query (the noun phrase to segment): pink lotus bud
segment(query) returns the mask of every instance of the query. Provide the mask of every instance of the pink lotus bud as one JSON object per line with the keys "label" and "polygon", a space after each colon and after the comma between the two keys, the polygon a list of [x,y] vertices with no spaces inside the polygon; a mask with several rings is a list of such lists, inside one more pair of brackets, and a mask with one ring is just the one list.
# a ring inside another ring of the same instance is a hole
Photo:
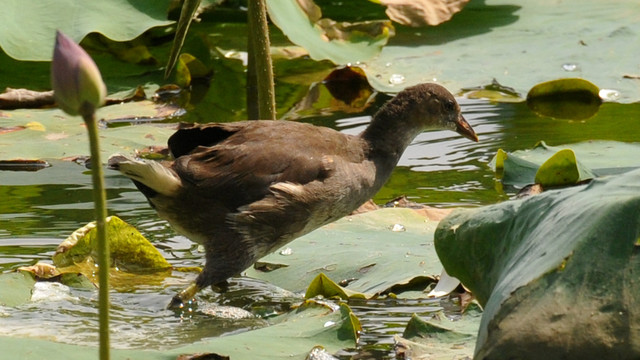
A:
{"label": "pink lotus bud", "polygon": [[54,91],[54,97],[58,105],[62,110],[71,115],[81,115],[85,117],[92,115],[98,107],[104,104],[106,95],[106,87],[102,79],[99,69],[89,55],[77,44],[71,39],[59,31],[57,31],[51,70],[52,87]]}

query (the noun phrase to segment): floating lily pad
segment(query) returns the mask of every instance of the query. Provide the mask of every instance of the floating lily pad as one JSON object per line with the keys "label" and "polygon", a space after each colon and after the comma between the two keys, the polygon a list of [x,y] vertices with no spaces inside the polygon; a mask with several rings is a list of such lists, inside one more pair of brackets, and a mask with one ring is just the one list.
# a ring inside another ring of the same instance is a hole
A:
{"label": "floating lily pad", "polygon": [[305,298],[312,298],[320,295],[327,298],[337,297],[344,300],[347,300],[351,298],[359,298],[361,299],[366,297],[364,294],[349,290],[342,287],[334,282],[325,275],[321,273],[311,282],[305,294]]}
{"label": "floating lily pad", "polygon": [[[389,93],[397,92],[406,87],[427,81],[436,81],[455,93],[461,89],[475,87],[490,83],[494,79],[504,86],[512,87],[517,93],[525,94],[537,84],[554,79],[577,77],[590,81],[602,89],[608,89],[608,100],[630,103],[640,100],[640,89],[637,78],[627,75],[638,74],[637,56],[629,54],[629,44],[635,43],[640,32],[640,23],[631,14],[637,12],[637,2],[633,0],[616,1],[615,6],[598,0],[568,0],[549,5],[548,1],[536,0],[515,3],[507,0],[472,1],[449,21],[438,26],[420,29],[399,27],[396,34],[383,49],[378,57],[366,62],[365,70],[369,81],[376,90]],[[597,18],[597,21],[585,22],[586,18]]]}
{"label": "floating lily pad", "polygon": [[576,184],[581,180],[590,179],[595,176],[589,170],[579,164],[574,151],[569,149],[564,149],[557,152],[540,166],[537,171],[534,179],[535,183],[547,187],[570,185]]}
{"label": "floating lily pad", "polygon": [[276,252],[261,259],[261,263],[275,264],[272,271],[264,272],[252,268],[246,271],[248,276],[264,280],[285,289],[296,292],[304,292],[313,279],[322,273],[336,283],[345,283],[344,289],[365,294],[368,297],[396,289],[397,285],[410,284],[413,279],[420,279],[423,289],[429,283],[423,280],[429,278],[433,282],[442,269],[433,247],[432,240],[437,221],[430,221],[413,210],[397,208],[388,208],[346,217],[295,240]]}
{"label": "floating lily pad", "polygon": [[597,113],[602,102],[599,95],[599,91],[598,87],[588,81],[581,79],[574,78],[570,79],[562,79],[545,82],[535,86],[527,93],[527,105],[535,112],[545,116],[561,119],[582,120],[590,118]]}
{"label": "floating lily pad", "polygon": [[617,174],[623,173],[640,167],[640,160],[637,155],[640,151],[640,144],[609,141],[590,141],[558,146],[549,146],[544,142],[538,143],[533,149],[516,151],[507,153],[500,149],[489,164],[494,170],[503,183],[518,186],[523,186],[541,181],[543,186],[567,185],[598,176]]}
{"label": "floating lily pad", "polygon": [[[2,112],[4,124],[8,123],[15,127],[21,127],[20,131],[13,131],[8,133],[0,134],[0,159],[6,160],[21,159],[59,159],[90,154],[87,131],[81,118],[68,116],[58,109],[40,110],[27,109]],[[106,159],[114,153],[121,153],[132,154],[137,149],[160,144],[166,144],[166,140],[175,130],[173,126],[145,124],[141,124],[137,126],[123,126],[100,129],[102,158]],[[110,123],[150,121],[163,119],[179,112],[178,108],[156,104],[150,101],[139,101],[107,106],[99,109],[96,117]]]}
{"label": "floating lily pad", "polygon": [[[334,353],[341,349],[354,347],[356,343],[356,335],[359,325],[348,306],[342,305],[332,308],[310,301],[293,311],[270,320],[272,325],[264,328],[212,339],[208,339],[189,345],[165,349],[111,349],[111,358],[115,360],[135,359],[140,360],[175,359],[182,355],[206,353],[229,357],[234,360],[251,359],[277,360],[302,359],[316,346],[321,345],[327,352]],[[14,359],[33,360],[56,358],[70,360],[94,358],[97,351],[97,347],[57,343],[41,339],[0,337],[0,346],[3,350],[3,356]]]}

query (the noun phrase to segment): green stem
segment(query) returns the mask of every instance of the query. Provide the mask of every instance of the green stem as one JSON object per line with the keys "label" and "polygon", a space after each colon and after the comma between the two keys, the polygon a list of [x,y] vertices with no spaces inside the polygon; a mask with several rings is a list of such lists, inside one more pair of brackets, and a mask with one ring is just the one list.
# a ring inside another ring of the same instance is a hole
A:
{"label": "green stem", "polygon": [[248,3],[248,15],[250,34],[252,38],[249,42],[252,48],[248,50],[254,53],[248,57],[252,58],[255,67],[258,96],[259,118],[267,120],[276,119],[274,82],[272,64],[270,53],[270,44],[266,8],[266,0],[250,0]]}
{"label": "green stem", "polygon": [[102,164],[100,155],[100,151],[97,121],[93,112],[88,115],[83,115],[84,120],[89,134],[91,158],[91,170],[93,186],[93,193],[96,221],[97,238],[98,246],[97,251],[98,255],[99,297],[99,350],[100,360],[108,360],[110,357],[109,334],[109,273],[110,263],[109,248],[106,233],[106,196]]}

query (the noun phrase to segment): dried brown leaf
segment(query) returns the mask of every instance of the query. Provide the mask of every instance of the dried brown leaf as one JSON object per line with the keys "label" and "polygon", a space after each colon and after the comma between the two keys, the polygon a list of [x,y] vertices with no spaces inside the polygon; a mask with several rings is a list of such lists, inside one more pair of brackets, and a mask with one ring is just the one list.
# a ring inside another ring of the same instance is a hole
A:
{"label": "dried brown leaf", "polygon": [[416,27],[421,27],[427,25],[434,26],[447,21],[456,13],[460,11],[466,4],[470,0],[382,0],[379,2],[387,7],[386,14],[394,21],[407,26]]}

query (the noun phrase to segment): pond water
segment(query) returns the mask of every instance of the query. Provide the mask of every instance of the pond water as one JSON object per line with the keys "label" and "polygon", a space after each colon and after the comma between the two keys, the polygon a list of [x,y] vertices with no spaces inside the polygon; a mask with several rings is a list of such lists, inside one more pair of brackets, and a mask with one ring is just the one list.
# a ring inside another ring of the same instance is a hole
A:
{"label": "pond water", "polygon": [[[481,142],[473,143],[452,132],[430,132],[421,134],[407,150],[388,184],[374,199],[381,204],[403,194],[415,202],[443,208],[473,207],[500,202],[514,195],[517,189],[502,187],[487,164],[499,147],[509,151],[530,148],[542,139],[551,145],[598,139],[632,142],[640,140],[640,108],[638,104],[624,105],[605,103],[596,118],[579,122],[555,120],[534,115],[524,104],[494,104],[484,100],[459,99],[465,116],[479,135]],[[262,319],[240,320],[221,319],[207,315],[203,310],[209,304],[239,307],[266,318],[302,301],[301,294],[278,293],[267,284],[247,278],[232,279],[229,290],[222,295],[205,289],[199,296],[200,307],[193,311],[175,312],[164,309],[170,297],[196,276],[192,273],[176,273],[159,284],[125,283],[112,292],[112,343],[115,348],[166,348],[199,340],[243,331],[264,326]],[[85,168],[72,162],[52,161],[52,167],[36,172],[0,172],[0,274],[41,261],[49,262],[58,244],[73,231],[91,221],[93,216],[90,174]],[[51,283],[44,283],[34,290],[34,297],[41,299],[15,307],[0,307],[0,335],[35,337],[75,344],[97,344],[96,291],[72,289]],[[383,359],[394,359],[393,334],[401,334],[413,312],[426,318],[435,311],[445,309],[448,316],[457,317],[458,303],[449,298],[442,300],[383,300],[353,301],[350,305],[364,326],[360,346],[338,354],[345,359],[360,356]],[[187,239],[176,234],[164,221],[160,220],[128,179],[108,170],[106,180],[109,213],[117,215],[140,230],[175,267],[200,266],[202,261],[201,250]],[[331,126],[348,133],[356,133],[368,122],[370,113],[355,116],[310,117],[302,120]]]}

